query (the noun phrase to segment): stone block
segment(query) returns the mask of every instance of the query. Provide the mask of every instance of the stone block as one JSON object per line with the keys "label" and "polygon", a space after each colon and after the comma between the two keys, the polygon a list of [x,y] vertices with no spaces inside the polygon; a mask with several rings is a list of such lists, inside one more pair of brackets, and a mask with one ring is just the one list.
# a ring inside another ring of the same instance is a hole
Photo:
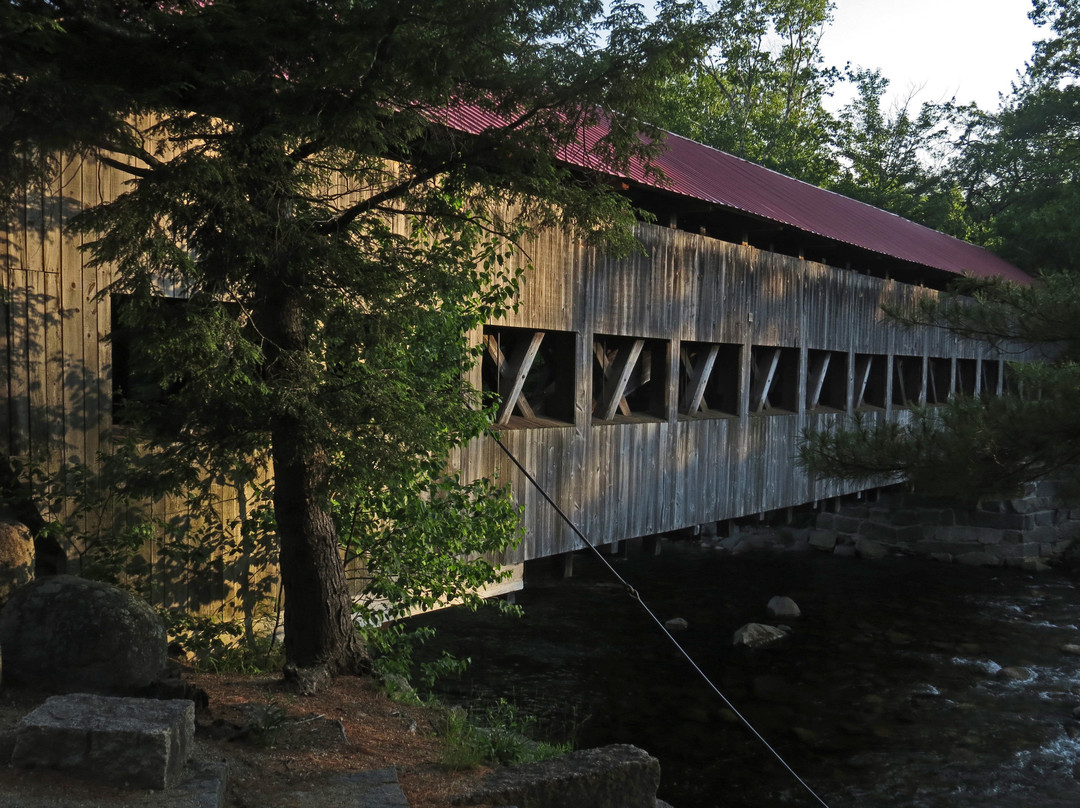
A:
{"label": "stone block", "polygon": [[955,511],[951,509],[942,509],[925,509],[920,511],[919,520],[922,525],[943,525],[948,526],[956,524],[956,520]]}
{"label": "stone block", "polygon": [[884,545],[872,539],[866,537],[862,537],[856,542],[855,549],[856,554],[862,559],[871,560],[882,558],[888,555],[889,551]]}
{"label": "stone block", "polygon": [[926,527],[916,524],[897,527],[895,535],[896,541],[903,544],[914,544],[924,539],[927,531]]}
{"label": "stone block", "polygon": [[1037,509],[1034,499],[1024,498],[1018,498],[1010,501],[1011,506],[1016,513],[1023,514],[1031,513]]}
{"label": "stone block", "polygon": [[917,552],[933,556],[938,555],[947,555],[951,558],[963,553],[972,552],[976,546],[969,543],[958,543],[934,541],[923,541],[913,546],[913,550]]}
{"label": "stone block", "polygon": [[835,546],[837,542],[837,535],[835,530],[819,529],[811,532],[809,539],[810,546],[820,550],[826,550],[831,551]]}
{"label": "stone block", "polygon": [[1047,498],[1060,498],[1063,491],[1063,485],[1060,481],[1054,480],[1043,480],[1036,483],[1036,490],[1037,496]]}
{"label": "stone block", "polygon": [[816,518],[816,527],[820,529],[827,529],[835,527],[835,514],[825,511],[818,514]]}
{"label": "stone block", "polygon": [[974,526],[1011,530],[1028,530],[1035,527],[1035,518],[1033,514],[1000,513],[991,513],[976,511],[971,516],[970,524]]}
{"label": "stone block", "polygon": [[863,538],[879,542],[893,543],[896,539],[896,528],[891,525],[869,520],[861,524],[858,532]]}
{"label": "stone block", "polygon": [[1045,510],[1034,513],[1035,527],[1052,526],[1058,523],[1056,516],[1056,511],[1050,510]]}
{"label": "stone block", "polygon": [[862,516],[852,516],[845,514],[836,514],[834,521],[833,526],[838,532],[849,533],[859,532],[861,526],[866,518]]}
{"label": "stone block", "polygon": [[837,516],[844,516],[852,518],[861,519],[867,518],[869,509],[867,505],[845,504],[838,512]]}
{"label": "stone block", "polygon": [[660,776],[659,762],[642,749],[626,744],[618,744],[599,748],[582,750],[548,761],[520,765],[497,770],[484,778],[477,789],[454,800],[455,804],[474,805],[478,804],[515,805],[521,808],[537,808],[557,805],[561,808],[655,808]]}
{"label": "stone block", "polygon": [[912,509],[898,509],[892,513],[891,522],[898,526],[902,526],[917,525],[922,523],[922,512]]}
{"label": "stone block", "polygon": [[87,694],[50,697],[45,703],[25,717],[18,725],[12,763],[15,767],[58,770],[75,777],[123,787],[165,789],[177,782],[189,755],[194,733],[194,704],[190,701],[108,697]]}
{"label": "stone block", "polygon": [[971,526],[957,525],[953,526],[942,526],[937,528],[935,535],[938,540],[961,543],[980,544],[994,544],[1002,541],[1003,534],[1001,530]]}
{"label": "stone block", "polygon": [[1030,543],[1010,544],[1004,544],[999,546],[994,549],[994,553],[1002,558],[1017,558],[1036,557],[1040,555],[1040,545],[1036,543]]}
{"label": "stone block", "polygon": [[971,566],[988,566],[992,567],[1001,566],[1002,563],[1000,558],[993,554],[981,551],[972,551],[957,555],[955,560],[959,563]]}
{"label": "stone block", "polygon": [[949,553],[936,552],[929,555],[933,560],[945,563],[952,563],[954,559],[953,555]]}
{"label": "stone block", "polygon": [[1025,541],[1034,542],[1053,542],[1060,539],[1059,530],[1055,527],[1051,525],[1039,526],[1029,531],[1025,531],[1023,535]]}

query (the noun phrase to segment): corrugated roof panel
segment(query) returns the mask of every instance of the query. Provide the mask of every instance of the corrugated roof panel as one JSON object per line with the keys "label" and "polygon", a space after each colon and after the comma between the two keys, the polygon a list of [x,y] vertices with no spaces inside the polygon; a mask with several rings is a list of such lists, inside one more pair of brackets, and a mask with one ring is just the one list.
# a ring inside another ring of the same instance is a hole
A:
{"label": "corrugated roof panel", "polygon": [[[999,276],[1023,283],[1031,282],[1028,274],[985,249],[920,225],[888,212],[798,180],[669,132],[664,151],[652,163],[663,172],[663,179],[647,174],[641,161],[635,161],[627,173],[607,170],[590,150],[608,130],[600,125],[584,128],[581,142],[561,150],[560,158],[575,165],[628,178],[645,185],[767,219],[804,232],[919,265],[958,274],[972,274],[979,277]],[[490,111],[464,104],[445,112],[448,125],[477,135],[488,128],[503,128],[508,124]]]}

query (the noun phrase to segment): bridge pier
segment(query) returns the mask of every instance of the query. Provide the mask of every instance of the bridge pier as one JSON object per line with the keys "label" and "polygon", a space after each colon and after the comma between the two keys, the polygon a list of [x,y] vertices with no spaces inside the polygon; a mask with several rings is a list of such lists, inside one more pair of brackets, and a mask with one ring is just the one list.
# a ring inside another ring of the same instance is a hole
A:
{"label": "bridge pier", "polygon": [[607,554],[614,557],[625,557],[627,553],[626,542],[625,540],[618,540],[616,541],[605,545],[604,549]]}
{"label": "bridge pier", "polygon": [[642,549],[644,554],[648,556],[659,556],[661,553],[661,537],[657,535],[650,536],[647,536],[642,539]]}
{"label": "bridge pier", "polygon": [[557,578],[567,579],[573,577],[573,570],[574,552],[567,552],[551,556],[551,569],[553,576]]}

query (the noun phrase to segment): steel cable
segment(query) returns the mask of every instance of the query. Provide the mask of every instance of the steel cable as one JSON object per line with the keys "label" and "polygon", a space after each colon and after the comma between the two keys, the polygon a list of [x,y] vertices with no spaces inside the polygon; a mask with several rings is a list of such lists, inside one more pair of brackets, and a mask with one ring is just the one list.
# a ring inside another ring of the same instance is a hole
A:
{"label": "steel cable", "polygon": [[737,717],[742,723],[766,748],[804,789],[824,808],[830,807],[762,735],[713,682],[646,603],[638,592],[612,565],[593,543],[579,529],[534,477],[496,435],[491,435],[498,446],[581,541],[604,565],[625,589],[630,597],[637,601],[651,619],[708,686]]}

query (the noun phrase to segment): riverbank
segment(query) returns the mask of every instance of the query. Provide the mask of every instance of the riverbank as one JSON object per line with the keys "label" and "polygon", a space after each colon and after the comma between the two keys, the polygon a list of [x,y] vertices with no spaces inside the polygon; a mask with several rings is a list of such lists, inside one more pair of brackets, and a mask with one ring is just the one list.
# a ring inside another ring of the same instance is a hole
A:
{"label": "riverbank", "polygon": [[[340,773],[393,767],[411,808],[449,808],[453,796],[467,791],[488,769],[452,770],[443,765],[444,744],[435,729],[438,712],[425,707],[400,704],[390,699],[379,685],[369,679],[342,677],[333,680],[327,689],[314,696],[299,696],[282,685],[280,675],[202,674],[187,672],[184,678],[208,694],[208,706],[197,710],[197,758],[206,761],[225,761],[228,766],[227,808],[294,808],[298,794],[307,794],[309,806],[333,804],[319,799],[325,781]],[[68,805],[76,796],[104,808],[121,807],[132,792],[57,777],[54,773],[27,772],[0,765],[0,805],[27,805],[32,794],[42,804]],[[16,723],[44,700],[45,695],[5,686],[0,692],[0,754],[9,753]]]}
{"label": "riverbank", "polygon": [[[836,808],[869,804],[900,808],[1063,808],[1077,804],[1080,725],[1072,715],[1080,703],[1080,659],[1062,649],[1080,641],[1080,597],[1073,572],[970,567],[895,556],[870,560],[809,551],[759,552],[750,543],[733,553],[712,542],[670,542],[658,558],[636,551],[612,560],[662,619],[685,618],[688,628],[677,636],[712,679],[797,770]],[[526,616],[516,621],[490,613],[446,612],[418,620],[437,629],[436,638],[422,653],[435,656],[444,650],[473,658],[471,671],[438,694],[447,702],[473,704],[504,697],[543,717],[556,735],[570,731],[581,746],[632,742],[660,758],[663,774],[659,796],[682,808],[809,804],[805,794],[692,671],[599,563],[581,554],[571,580],[556,580],[534,569],[519,599]],[[746,622],[787,623],[792,629],[786,641],[754,652],[732,646],[732,633]],[[803,613],[799,619],[770,620],[766,606],[777,595],[794,598]]]}

